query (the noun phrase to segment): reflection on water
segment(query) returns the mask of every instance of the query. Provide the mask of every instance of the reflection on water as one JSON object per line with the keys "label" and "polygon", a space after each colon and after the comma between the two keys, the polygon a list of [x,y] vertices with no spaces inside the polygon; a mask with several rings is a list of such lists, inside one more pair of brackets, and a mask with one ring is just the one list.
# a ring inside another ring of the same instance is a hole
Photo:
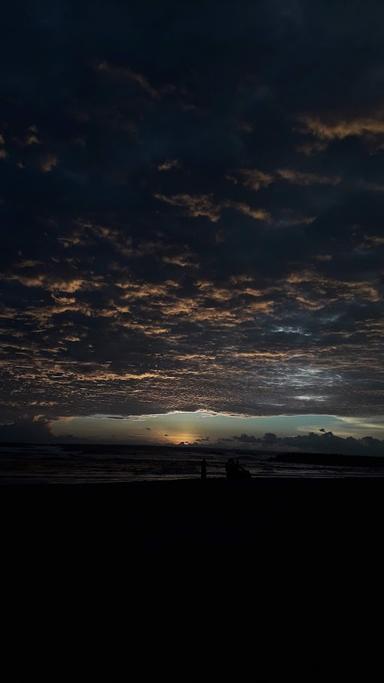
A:
{"label": "reflection on water", "polygon": [[92,483],[179,479],[184,478],[199,477],[201,457],[206,457],[208,465],[208,477],[225,477],[225,461],[231,456],[239,457],[242,464],[250,470],[253,477],[337,477],[384,477],[384,468],[370,464],[366,466],[353,466],[353,456],[348,464],[330,464],[327,457],[327,464],[295,462],[284,462],[278,455],[269,453],[247,453],[213,449],[202,451],[197,449],[181,448],[114,446],[36,446],[0,446],[0,483]]}

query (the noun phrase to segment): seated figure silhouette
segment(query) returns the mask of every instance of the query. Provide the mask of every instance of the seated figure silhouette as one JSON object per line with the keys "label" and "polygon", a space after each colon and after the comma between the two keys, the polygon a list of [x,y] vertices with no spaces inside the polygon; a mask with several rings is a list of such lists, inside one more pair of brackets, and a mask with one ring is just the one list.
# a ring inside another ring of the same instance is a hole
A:
{"label": "seated figure silhouette", "polygon": [[251,478],[251,473],[244,467],[240,464],[239,459],[229,458],[225,466],[226,470],[226,475],[227,479],[232,480],[247,479]]}
{"label": "seated figure silhouette", "polygon": [[207,476],[207,462],[205,458],[201,461],[201,480],[206,480]]}

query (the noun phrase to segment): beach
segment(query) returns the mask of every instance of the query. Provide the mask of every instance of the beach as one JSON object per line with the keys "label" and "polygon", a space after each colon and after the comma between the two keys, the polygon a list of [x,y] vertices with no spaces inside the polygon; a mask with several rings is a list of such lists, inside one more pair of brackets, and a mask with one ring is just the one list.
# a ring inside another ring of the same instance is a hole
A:
{"label": "beach", "polygon": [[[15,611],[14,594],[31,620],[43,613],[46,624],[66,624],[67,633],[83,642],[102,636],[101,649],[120,650],[108,659],[105,675],[110,678],[115,663],[127,673],[138,657],[141,669],[176,666],[177,657],[192,658],[188,668],[198,676],[207,650],[213,677],[220,667],[232,667],[234,677],[245,675],[244,667],[252,666],[254,680],[277,680],[274,676],[305,673],[313,680],[320,680],[334,644],[340,656],[339,629],[343,636],[358,623],[370,628],[361,615],[378,600],[383,568],[382,551],[383,488],[381,478],[269,479],[229,482],[224,479],[194,479],[116,484],[16,484],[0,486],[0,511],[2,522],[2,579]],[[345,674],[345,662],[331,670]],[[313,635],[320,628],[321,639]],[[129,659],[123,654],[128,647]]]}
{"label": "beach", "polygon": [[272,549],[275,554],[281,546],[304,550],[303,546],[314,553],[327,552],[334,543],[339,554],[342,543],[347,551],[373,540],[381,527],[383,499],[382,479],[366,477],[362,479],[351,478],[327,479],[261,478],[245,481],[232,482],[217,478],[201,482],[198,478],[169,481],[101,484],[8,484],[0,487],[0,508],[2,519],[7,521],[5,533],[10,544],[15,538],[21,551],[24,543],[45,543],[72,551],[74,544],[79,543],[81,553],[94,552],[106,545],[115,556],[123,557],[128,548],[138,553],[181,552],[186,554],[233,550],[257,556]]}

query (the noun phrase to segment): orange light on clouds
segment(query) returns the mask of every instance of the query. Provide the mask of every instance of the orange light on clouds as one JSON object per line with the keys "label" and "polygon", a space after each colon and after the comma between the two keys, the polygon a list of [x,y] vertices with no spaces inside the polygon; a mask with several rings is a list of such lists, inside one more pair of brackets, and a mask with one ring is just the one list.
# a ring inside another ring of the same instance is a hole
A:
{"label": "orange light on clouds", "polygon": [[174,445],[177,445],[183,442],[184,443],[189,444],[193,443],[197,440],[198,436],[194,434],[182,432],[178,432],[174,434],[169,434],[165,437],[167,441]]}

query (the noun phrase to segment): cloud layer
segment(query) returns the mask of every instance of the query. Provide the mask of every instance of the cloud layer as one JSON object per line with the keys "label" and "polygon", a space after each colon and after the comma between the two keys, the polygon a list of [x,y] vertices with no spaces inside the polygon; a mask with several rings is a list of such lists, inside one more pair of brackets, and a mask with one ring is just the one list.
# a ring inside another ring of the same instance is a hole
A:
{"label": "cloud layer", "polygon": [[25,4],[23,15],[11,6],[4,9],[1,28],[0,201],[2,248],[0,255],[0,364],[2,421],[63,415],[130,414],[203,409],[251,414],[314,413],[367,416],[384,414],[383,332],[384,194],[383,8],[380,2],[338,3],[291,0],[191,3],[102,1],[98,2],[46,1]]}

